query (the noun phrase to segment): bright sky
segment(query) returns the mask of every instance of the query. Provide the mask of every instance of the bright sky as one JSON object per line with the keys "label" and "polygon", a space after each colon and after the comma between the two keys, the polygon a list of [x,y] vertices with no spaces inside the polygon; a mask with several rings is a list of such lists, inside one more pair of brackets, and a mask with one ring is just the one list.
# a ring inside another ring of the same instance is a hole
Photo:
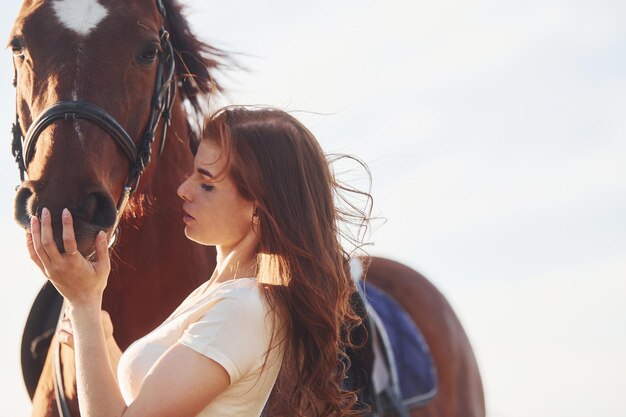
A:
{"label": "bright sky", "polygon": [[[424,273],[447,295],[466,327],[481,366],[490,417],[551,417],[626,416],[623,398],[626,338],[626,169],[626,4],[622,1],[510,0],[372,1],[325,1],[313,2],[273,1],[222,2],[188,1],[191,21],[203,38],[222,47],[246,54],[239,59],[252,71],[227,74],[231,102],[272,105],[310,113],[298,113],[328,151],[356,154],[371,165],[376,213],[389,220],[374,231],[372,252],[397,259]],[[27,258],[22,233],[12,220],[13,189],[19,178],[9,152],[9,132],[14,106],[10,51],[0,66],[1,124],[6,129],[6,152],[0,152],[0,219],[3,235],[0,244],[3,343],[0,382],[2,415],[23,416],[30,410],[19,367],[19,344],[23,323],[42,279]],[[20,2],[4,1],[0,29],[6,39]]]}

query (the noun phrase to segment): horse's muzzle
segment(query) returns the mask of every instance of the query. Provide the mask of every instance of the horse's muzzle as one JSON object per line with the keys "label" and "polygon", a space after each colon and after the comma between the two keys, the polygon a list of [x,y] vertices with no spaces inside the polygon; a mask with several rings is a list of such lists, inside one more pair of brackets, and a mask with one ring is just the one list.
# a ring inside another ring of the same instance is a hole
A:
{"label": "horse's muzzle", "polygon": [[113,200],[110,195],[102,190],[98,190],[83,194],[84,198],[79,198],[77,203],[72,203],[65,201],[56,201],[53,196],[48,196],[43,190],[38,192],[38,184],[34,181],[26,181],[19,187],[15,198],[14,215],[16,222],[26,230],[30,230],[30,221],[33,216],[40,217],[43,207],[49,208],[52,216],[52,224],[54,239],[60,251],[64,253],[64,247],[62,239],[62,230],[61,213],[64,208],[68,208],[72,214],[76,239],[79,251],[84,255],[93,254],[95,238],[99,231],[103,230],[110,236],[116,221],[116,208]]}

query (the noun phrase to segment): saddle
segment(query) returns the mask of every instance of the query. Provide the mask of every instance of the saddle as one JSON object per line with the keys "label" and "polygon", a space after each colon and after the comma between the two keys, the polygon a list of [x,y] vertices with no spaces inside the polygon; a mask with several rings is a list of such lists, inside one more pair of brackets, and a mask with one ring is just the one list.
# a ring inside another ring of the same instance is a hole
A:
{"label": "saddle", "polygon": [[33,398],[55,330],[60,316],[63,303],[63,298],[50,282],[46,282],[39,292],[34,301],[27,319],[22,336],[21,347],[21,362],[23,378],[29,395],[31,399]]}
{"label": "saddle", "polygon": [[[356,312],[364,318],[364,328],[368,335],[365,345],[356,352],[348,352],[352,361],[352,367],[348,374],[348,379],[360,384],[360,401],[370,405],[371,417],[381,416],[390,414],[402,417],[408,417],[410,409],[420,407],[431,401],[437,393],[437,378],[433,360],[426,342],[422,334],[410,317],[394,299],[371,284],[367,283],[362,279],[363,271],[359,261],[353,259],[351,263],[351,273],[356,283],[357,291],[351,300]],[[356,375],[367,375],[365,382]]]}

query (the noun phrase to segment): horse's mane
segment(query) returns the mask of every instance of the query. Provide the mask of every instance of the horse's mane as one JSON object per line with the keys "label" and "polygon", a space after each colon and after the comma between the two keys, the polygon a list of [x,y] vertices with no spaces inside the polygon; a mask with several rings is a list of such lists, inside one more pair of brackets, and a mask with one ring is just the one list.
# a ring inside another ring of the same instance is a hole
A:
{"label": "horse's mane", "polygon": [[[164,4],[166,11],[166,27],[169,32],[176,59],[176,80],[178,84],[178,92],[182,100],[188,103],[193,113],[192,121],[202,126],[204,118],[209,110],[208,105],[209,97],[223,92],[223,88],[213,74],[219,70],[231,65],[233,61],[227,52],[203,42],[193,33],[184,14],[184,7],[176,0],[164,0]],[[193,139],[189,141],[193,148]]]}

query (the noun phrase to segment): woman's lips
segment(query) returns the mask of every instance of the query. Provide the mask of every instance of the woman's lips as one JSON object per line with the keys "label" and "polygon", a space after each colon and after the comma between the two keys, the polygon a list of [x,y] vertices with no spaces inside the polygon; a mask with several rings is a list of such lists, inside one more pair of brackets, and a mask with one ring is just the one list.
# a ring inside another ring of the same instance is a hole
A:
{"label": "woman's lips", "polygon": [[191,222],[189,221],[196,220],[191,216],[183,209],[183,221],[186,223]]}

